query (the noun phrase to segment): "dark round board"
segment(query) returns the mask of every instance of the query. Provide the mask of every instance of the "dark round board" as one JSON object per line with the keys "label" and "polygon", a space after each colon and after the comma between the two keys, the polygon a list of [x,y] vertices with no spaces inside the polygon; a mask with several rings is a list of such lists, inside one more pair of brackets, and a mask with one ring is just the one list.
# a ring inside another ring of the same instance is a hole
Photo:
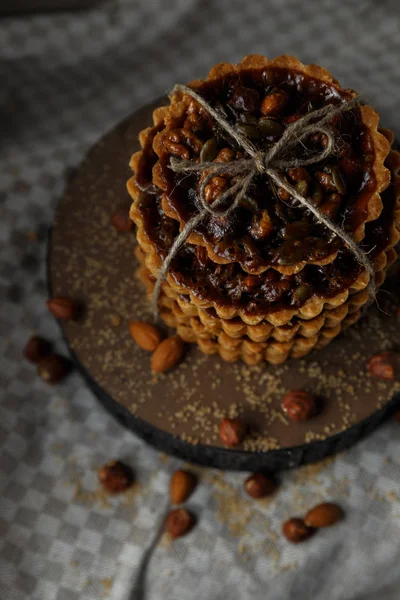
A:
{"label": "dark round board", "polygon": [[[135,232],[117,233],[109,221],[116,208],[131,204],[125,185],[131,174],[128,164],[131,154],[138,149],[137,133],[150,123],[154,104],[142,108],[103,137],[89,152],[77,171],[71,178],[57,209],[49,242],[48,268],[50,295],[74,297],[85,308],[78,322],[62,323],[64,335],[77,366],[104,407],[128,428],[158,449],[190,461],[213,467],[244,470],[281,469],[316,461],[345,449],[368,434],[393,412],[400,400],[400,382],[387,382],[374,379],[366,373],[365,361],[371,354],[395,347],[400,331],[400,320],[392,315],[390,302],[385,301],[387,315],[375,307],[370,308],[365,317],[323,350],[278,366],[268,365],[249,367],[241,363],[229,364],[214,356],[205,356],[194,346],[189,348],[184,361],[171,372],[158,376],[151,375],[150,355],[136,346],[129,333],[129,322],[133,320],[151,320],[148,303],[141,283],[136,279]],[[309,389],[320,396],[321,410],[316,417],[306,422],[289,422],[281,411],[280,398],[289,389]],[[250,433],[240,449],[224,449],[218,437],[218,424],[222,416],[237,416],[249,426]],[[377,298],[391,298],[381,292]]]}

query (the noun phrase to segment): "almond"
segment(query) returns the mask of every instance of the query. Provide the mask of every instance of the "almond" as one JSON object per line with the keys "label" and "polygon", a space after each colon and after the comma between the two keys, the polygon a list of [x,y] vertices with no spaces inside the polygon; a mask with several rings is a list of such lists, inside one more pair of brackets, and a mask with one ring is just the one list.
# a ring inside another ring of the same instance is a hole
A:
{"label": "almond", "polygon": [[306,515],[304,519],[305,524],[309,527],[318,528],[331,526],[340,520],[344,517],[344,513],[341,507],[336,504],[327,502],[318,505],[311,509]]}
{"label": "almond", "polygon": [[70,298],[66,297],[53,297],[46,302],[47,306],[49,310],[55,317],[65,321],[73,320],[77,318],[78,312],[78,304]]}
{"label": "almond", "polygon": [[183,357],[184,348],[184,344],[182,340],[179,336],[173,336],[162,341],[153,354],[151,364],[152,371],[156,373],[166,371],[177,365]]}
{"label": "almond", "polygon": [[194,489],[196,484],[196,480],[195,476],[191,473],[187,471],[181,470],[177,470],[173,475],[170,482],[170,499],[172,504],[180,504],[187,500],[191,494]]}
{"label": "almond", "polygon": [[161,341],[161,335],[159,331],[153,326],[147,323],[137,321],[135,322],[131,322],[129,326],[131,335],[139,347],[145,350],[153,352],[159,345]]}

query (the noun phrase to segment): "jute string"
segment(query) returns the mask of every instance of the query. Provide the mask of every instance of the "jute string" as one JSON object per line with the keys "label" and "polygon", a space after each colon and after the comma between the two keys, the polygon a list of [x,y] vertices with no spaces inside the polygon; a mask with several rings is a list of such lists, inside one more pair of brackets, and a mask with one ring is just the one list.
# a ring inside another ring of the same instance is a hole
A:
{"label": "jute string", "polygon": [[[309,113],[287,126],[280,139],[265,151],[258,150],[248,138],[233,126],[202,97],[189,87],[178,84],[174,88],[172,93],[179,91],[192,97],[204,108],[226,133],[232,137],[248,157],[225,163],[206,162],[196,163],[189,160],[171,159],[170,168],[176,173],[188,174],[193,173],[207,173],[200,183],[199,194],[201,210],[186,223],[172,245],[160,268],[152,297],[152,309],[155,320],[158,316],[158,302],[162,283],[174,258],[190,234],[203,220],[207,215],[216,216],[227,216],[237,209],[246,194],[255,175],[263,174],[286,191],[301,205],[312,213],[316,220],[341,239],[354,255],[359,263],[370,274],[369,291],[374,295],[374,271],[366,253],[362,251],[350,235],[323,213],[307,198],[299,193],[279,172],[283,169],[299,167],[315,164],[334,154],[336,147],[335,135],[328,124],[334,117],[352,109],[360,103],[360,98],[356,97],[337,106],[329,105]],[[235,177],[236,182],[219,196],[209,205],[205,198],[205,188],[216,175],[225,175],[230,178]],[[326,136],[326,145],[324,149],[304,158],[299,158],[294,150],[302,144],[304,139],[318,132]],[[216,210],[229,199],[233,199],[225,210]]]}

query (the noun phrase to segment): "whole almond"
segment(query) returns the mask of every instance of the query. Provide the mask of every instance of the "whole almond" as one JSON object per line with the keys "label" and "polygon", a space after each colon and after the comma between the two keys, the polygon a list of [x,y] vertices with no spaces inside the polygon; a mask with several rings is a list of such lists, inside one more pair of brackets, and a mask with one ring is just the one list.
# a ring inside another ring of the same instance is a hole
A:
{"label": "whole almond", "polygon": [[147,323],[136,321],[135,322],[131,322],[129,326],[131,335],[139,347],[145,350],[153,352],[159,345],[161,341],[161,335],[159,331],[153,326]]}
{"label": "whole almond", "polygon": [[77,317],[78,313],[78,304],[73,300],[67,297],[56,297],[49,299],[46,303],[49,310],[55,317],[65,321],[73,320]]}
{"label": "whole almond", "polygon": [[189,497],[194,489],[196,485],[196,480],[195,476],[191,473],[187,471],[181,470],[177,470],[173,475],[170,482],[170,499],[172,504],[180,504],[186,501]]}
{"label": "whole almond", "polygon": [[184,535],[190,531],[193,527],[195,523],[195,520],[193,516],[188,510],[183,508],[179,508],[171,511],[168,513],[166,521],[166,529],[172,539],[175,539]]}
{"label": "whole almond", "polygon": [[318,505],[311,509],[306,515],[304,519],[305,524],[310,527],[317,528],[328,527],[333,525],[344,517],[344,513],[341,507],[336,504],[327,502]]}
{"label": "whole almond", "polygon": [[179,336],[174,336],[166,339],[161,342],[153,354],[151,364],[152,371],[156,373],[166,371],[177,365],[183,357],[184,348],[184,344],[182,340]]}

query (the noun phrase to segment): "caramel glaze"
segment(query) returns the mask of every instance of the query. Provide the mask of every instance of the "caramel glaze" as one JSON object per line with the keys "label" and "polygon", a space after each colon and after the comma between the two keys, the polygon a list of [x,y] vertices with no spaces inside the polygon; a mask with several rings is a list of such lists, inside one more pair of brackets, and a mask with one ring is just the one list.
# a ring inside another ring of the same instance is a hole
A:
{"label": "caramel glaze", "polygon": [[[348,288],[359,276],[361,269],[354,257],[325,227],[314,223],[302,208],[294,206],[290,201],[282,202],[264,176],[258,176],[254,181],[248,196],[257,203],[258,209],[267,208],[274,226],[271,234],[264,240],[253,239],[249,232],[255,211],[240,207],[230,219],[207,217],[196,230],[207,243],[211,244],[215,253],[230,260],[229,264],[216,264],[209,259],[205,247],[186,244],[173,261],[170,272],[177,282],[199,297],[217,304],[241,307],[251,314],[270,312],[289,307],[300,307],[312,295],[329,298]],[[229,108],[232,95],[245,87],[256,91],[260,100],[274,89],[283,89],[289,94],[289,101],[279,119],[283,125],[286,117],[316,109],[328,103],[334,104],[352,97],[351,92],[281,68],[241,74],[240,81],[232,77],[204,83],[200,93],[214,106],[221,106],[230,121],[235,122],[243,117],[239,110]],[[339,156],[327,159],[325,166],[338,165],[345,187],[345,197],[334,221],[343,224],[347,231],[353,231],[365,220],[367,200],[377,187],[372,172],[374,154],[371,139],[360,118],[358,108],[336,119],[335,125],[341,142]],[[147,139],[136,175],[137,184],[143,190],[139,208],[143,214],[145,232],[154,244],[159,255],[164,258],[179,231],[179,222],[165,215],[161,207],[161,191],[152,184],[151,170],[158,158],[152,149],[153,136],[164,127],[161,123]],[[184,223],[200,208],[198,198],[198,178],[177,176],[168,168],[170,156],[166,154],[161,160],[168,202]],[[327,266],[307,265],[297,275],[283,276],[273,268],[288,247],[286,232],[293,223],[306,220],[309,229],[299,245],[301,252],[295,259],[310,261],[338,252],[337,258]],[[372,259],[387,246],[395,201],[394,191],[391,184],[382,194],[383,210],[379,218],[366,224],[366,234],[362,246]],[[235,147],[229,138],[223,139],[214,122],[206,117],[204,129],[195,134],[204,141],[213,137],[217,139],[219,147]],[[249,275],[247,271],[256,270],[261,264],[270,267],[260,275]],[[272,141],[264,137],[254,142],[262,149]],[[325,167],[320,164],[307,168],[311,176]],[[259,108],[252,109],[251,116],[260,116]]]}

